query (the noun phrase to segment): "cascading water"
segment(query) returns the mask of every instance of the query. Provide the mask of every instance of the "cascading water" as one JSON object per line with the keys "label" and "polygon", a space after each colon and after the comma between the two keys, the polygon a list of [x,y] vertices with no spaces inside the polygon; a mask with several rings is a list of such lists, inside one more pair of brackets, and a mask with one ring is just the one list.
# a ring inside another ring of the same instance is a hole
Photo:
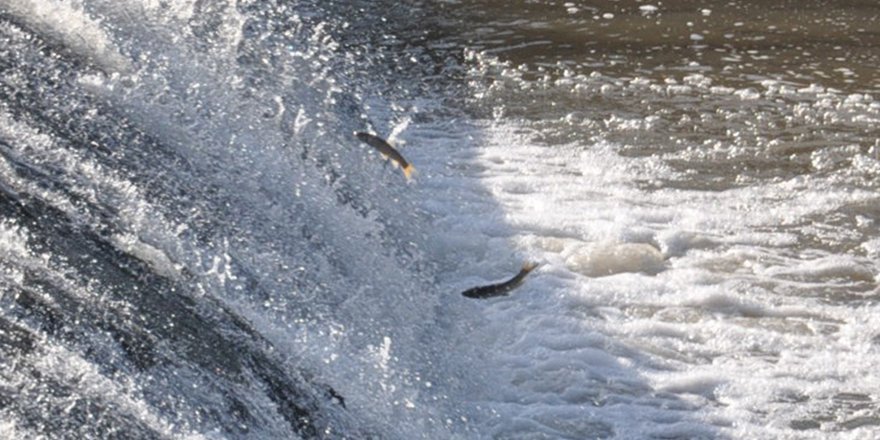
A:
{"label": "cascading water", "polygon": [[387,87],[382,78],[370,78],[358,51],[364,42],[341,49],[336,35],[350,25],[322,4],[274,2],[9,2],[0,3],[2,42],[0,94],[0,143],[3,181],[2,408],[4,437],[91,438],[240,437],[263,438],[392,436],[446,430],[446,418],[423,408],[424,381],[432,380],[433,351],[406,347],[436,346],[441,339],[416,323],[431,323],[437,296],[430,264],[424,257],[425,218],[406,185],[350,136],[354,129],[393,127],[388,103],[369,86]]}
{"label": "cascading water", "polygon": [[[876,6],[862,2],[809,0],[790,10],[755,0],[664,1],[316,1],[0,0],[0,439],[146,438],[531,438],[873,438],[880,423],[877,276],[880,241],[877,75],[880,60]],[[390,141],[418,170],[412,183],[352,133],[370,131]],[[542,264],[510,295],[474,301],[460,292],[511,278],[527,260]]]}

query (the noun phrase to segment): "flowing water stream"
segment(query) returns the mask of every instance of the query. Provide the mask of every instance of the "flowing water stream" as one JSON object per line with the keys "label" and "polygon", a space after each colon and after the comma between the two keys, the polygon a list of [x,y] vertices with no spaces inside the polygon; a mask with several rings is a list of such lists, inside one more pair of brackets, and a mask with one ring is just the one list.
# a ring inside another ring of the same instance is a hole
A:
{"label": "flowing water stream", "polygon": [[[880,258],[880,100],[880,7],[870,1],[551,1],[314,1],[0,0],[0,437],[17,439],[152,438],[486,438],[509,439],[874,438],[880,430],[880,334],[877,275]],[[351,133],[370,130],[389,139],[418,170],[412,183]],[[526,260],[541,264],[510,296],[477,301],[460,295],[465,289],[510,278]]]}

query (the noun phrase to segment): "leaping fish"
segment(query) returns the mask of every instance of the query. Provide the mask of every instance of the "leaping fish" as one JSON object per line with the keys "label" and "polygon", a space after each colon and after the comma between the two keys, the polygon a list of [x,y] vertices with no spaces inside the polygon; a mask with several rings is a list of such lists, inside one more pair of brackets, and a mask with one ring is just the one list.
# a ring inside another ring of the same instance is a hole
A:
{"label": "leaping fish", "polygon": [[364,132],[355,132],[355,136],[360,140],[371,146],[377,150],[387,159],[391,160],[393,163],[401,168],[407,180],[410,180],[415,169],[401,154],[383,139],[377,136]]}
{"label": "leaping fish", "polygon": [[482,299],[506,295],[512,290],[521,285],[528,274],[538,266],[538,263],[526,262],[523,265],[519,273],[509,280],[504,282],[485,286],[480,286],[468,289],[461,294],[466,297],[473,298]]}

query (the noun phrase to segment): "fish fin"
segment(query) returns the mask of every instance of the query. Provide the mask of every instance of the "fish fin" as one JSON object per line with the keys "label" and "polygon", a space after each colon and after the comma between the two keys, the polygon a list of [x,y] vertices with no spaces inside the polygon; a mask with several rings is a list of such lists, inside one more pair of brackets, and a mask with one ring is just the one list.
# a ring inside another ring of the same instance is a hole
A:
{"label": "fish fin", "polygon": [[524,262],[521,269],[527,272],[530,272],[539,266],[539,263],[527,261],[525,262]]}
{"label": "fish fin", "polygon": [[416,171],[412,164],[408,164],[407,166],[403,168],[403,172],[407,180],[407,181],[411,180],[414,173]]}

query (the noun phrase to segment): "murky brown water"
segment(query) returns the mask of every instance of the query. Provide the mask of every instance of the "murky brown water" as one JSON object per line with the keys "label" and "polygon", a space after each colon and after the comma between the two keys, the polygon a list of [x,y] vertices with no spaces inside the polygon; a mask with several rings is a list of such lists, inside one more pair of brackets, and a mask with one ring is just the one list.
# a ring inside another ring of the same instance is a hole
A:
{"label": "murky brown water", "polygon": [[875,179],[850,175],[854,158],[878,159],[880,149],[877,139],[880,104],[872,95],[880,89],[880,4],[866,1],[829,1],[779,2],[757,1],[657,1],[476,1],[443,3],[440,21],[454,44],[472,49],[478,55],[479,73],[471,79],[488,89],[473,102],[487,114],[532,120],[546,143],[606,141],[619,142],[621,154],[631,156],[662,154],[679,176],[662,182],[644,182],[645,186],[721,190],[763,181],[820,173],[838,173],[846,185],[875,189]]}
{"label": "murky brown water", "polygon": [[880,5],[870,1],[832,1],[828,0],[794,1],[719,0],[703,1],[494,1],[444,2],[448,15],[447,25],[456,29],[467,44],[517,65],[550,66],[560,63],[577,71],[601,70],[606,74],[618,76],[633,75],[664,78],[672,72],[710,72],[720,81],[731,84],[749,83],[758,78],[770,78],[805,85],[816,83],[853,92],[874,92],[880,87]]}

